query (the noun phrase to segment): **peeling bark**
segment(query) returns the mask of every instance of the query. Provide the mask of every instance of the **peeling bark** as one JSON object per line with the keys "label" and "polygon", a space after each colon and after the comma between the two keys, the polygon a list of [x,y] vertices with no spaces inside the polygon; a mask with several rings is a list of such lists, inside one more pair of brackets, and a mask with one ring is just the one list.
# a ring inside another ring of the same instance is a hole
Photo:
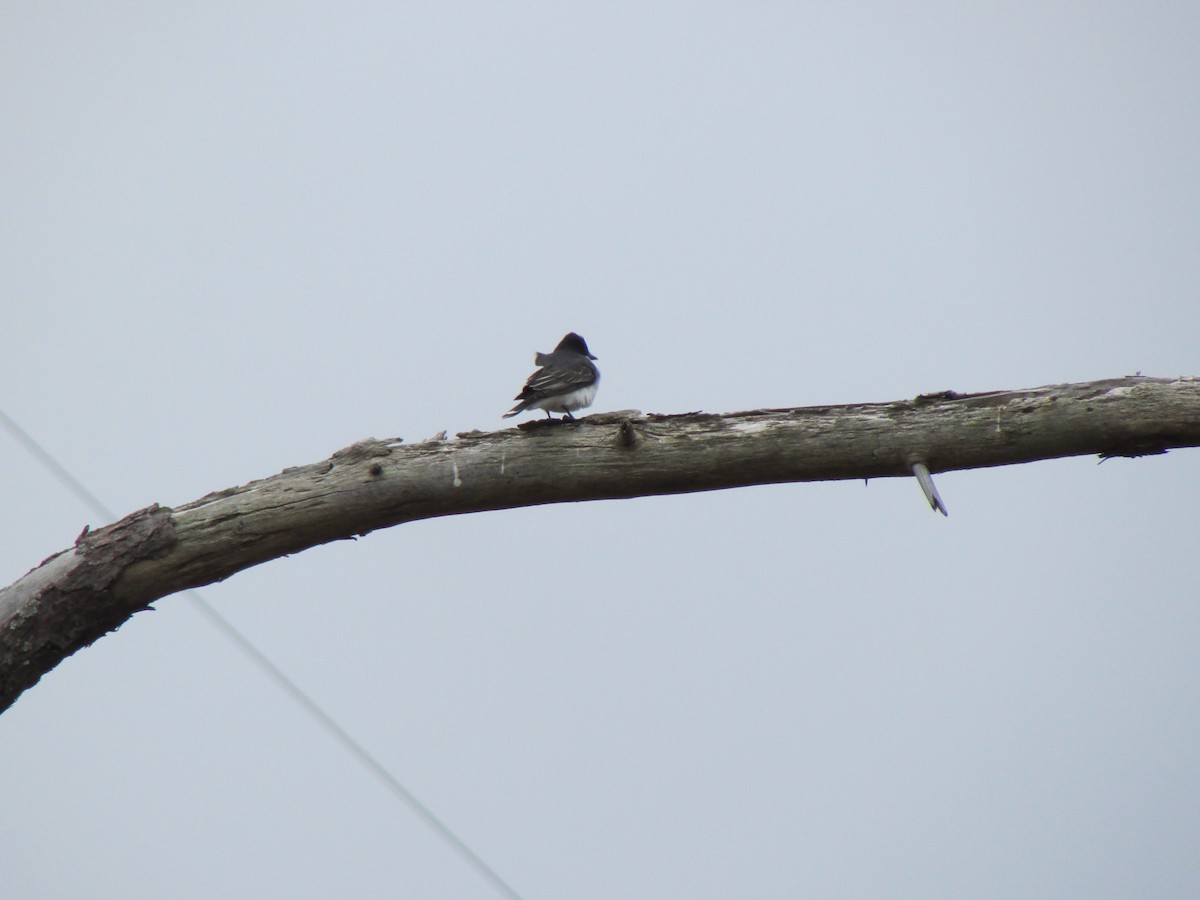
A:
{"label": "peeling bark", "polygon": [[170,509],[152,506],[134,513],[108,527],[95,532],[83,531],[73,548],[55,554],[15,584],[0,593],[0,695],[5,709],[15,698],[66,657],[118,627],[147,604],[114,591],[114,586],[130,565],[168,552],[176,540]]}
{"label": "peeling bark", "polygon": [[567,423],[538,420],[498,432],[468,432],[415,444],[367,439],[337,452],[327,460],[215,493],[175,509],[153,506],[79,538],[75,546],[52,557],[0,593],[0,711],[64,658],[109,632],[158,599],[178,591],[218,581],[242,569],[316,545],[423,518],[541,504],[705,491],[769,483],[909,476],[923,466],[932,473],[1079,455],[1140,456],[1200,444],[1200,378],[1154,379],[1137,376],[1095,382],[973,394],[946,392],[890,403],[761,410],[727,414],[644,415],[635,411],[598,414]]}

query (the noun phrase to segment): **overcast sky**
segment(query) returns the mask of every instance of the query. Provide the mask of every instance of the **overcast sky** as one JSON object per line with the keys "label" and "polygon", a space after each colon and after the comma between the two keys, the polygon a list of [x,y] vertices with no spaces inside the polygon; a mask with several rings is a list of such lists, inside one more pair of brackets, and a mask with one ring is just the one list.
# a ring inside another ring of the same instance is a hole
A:
{"label": "overcast sky", "polygon": [[[323,457],[356,440],[497,428],[534,361],[571,329],[585,335],[604,376],[594,408],[675,412],[895,400],[930,391],[1020,388],[1125,375],[1200,375],[1200,7],[1195,3],[72,3],[0,4],[0,405],[120,516],[155,502],[170,505]],[[553,506],[413,523],[260,566],[201,592],[527,900],[558,898],[952,898],[1194,896],[1200,893],[1200,452],[1131,460],[1076,459],[938,476],[950,518],[932,514],[912,479],[777,486],[677,497]],[[0,718],[0,864],[6,897],[495,898],[491,886],[180,597],[170,597],[58,667]],[[100,520],[0,431],[0,583],[9,583]]]}

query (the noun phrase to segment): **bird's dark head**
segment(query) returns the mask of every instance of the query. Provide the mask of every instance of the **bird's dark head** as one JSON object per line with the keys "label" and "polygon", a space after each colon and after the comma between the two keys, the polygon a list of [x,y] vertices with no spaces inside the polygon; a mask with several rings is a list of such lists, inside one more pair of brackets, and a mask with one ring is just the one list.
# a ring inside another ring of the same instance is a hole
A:
{"label": "bird's dark head", "polygon": [[566,350],[581,354],[593,360],[599,359],[591,354],[583,337],[576,333],[570,332],[563,338],[555,348],[555,352]]}

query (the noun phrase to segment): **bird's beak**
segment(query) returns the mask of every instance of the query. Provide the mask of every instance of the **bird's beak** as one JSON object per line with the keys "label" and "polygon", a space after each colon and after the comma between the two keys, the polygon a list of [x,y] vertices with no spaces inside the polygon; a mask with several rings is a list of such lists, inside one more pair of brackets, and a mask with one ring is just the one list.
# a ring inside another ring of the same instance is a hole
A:
{"label": "bird's beak", "polygon": [[598,360],[598,357],[589,353],[588,358],[592,360]]}

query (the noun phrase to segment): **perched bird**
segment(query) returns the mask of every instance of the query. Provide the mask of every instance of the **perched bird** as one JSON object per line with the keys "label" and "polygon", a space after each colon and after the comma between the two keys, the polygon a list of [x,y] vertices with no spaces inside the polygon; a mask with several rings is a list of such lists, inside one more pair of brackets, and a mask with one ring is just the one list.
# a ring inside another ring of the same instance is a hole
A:
{"label": "perched bird", "polygon": [[565,412],[565,418],[573,420],[572,411],[590,406],[596,394],[600,376],[599,371],[592,361],[598,358],[591,354],[584,339],[572,331],[562,339],[551,354],[536,353],[535,362],[540,368],[529,377],[520,393],[514,399],[521,402],[501,417],[506,418],[529,409],[543,409],[549,418],[551,412]]}

